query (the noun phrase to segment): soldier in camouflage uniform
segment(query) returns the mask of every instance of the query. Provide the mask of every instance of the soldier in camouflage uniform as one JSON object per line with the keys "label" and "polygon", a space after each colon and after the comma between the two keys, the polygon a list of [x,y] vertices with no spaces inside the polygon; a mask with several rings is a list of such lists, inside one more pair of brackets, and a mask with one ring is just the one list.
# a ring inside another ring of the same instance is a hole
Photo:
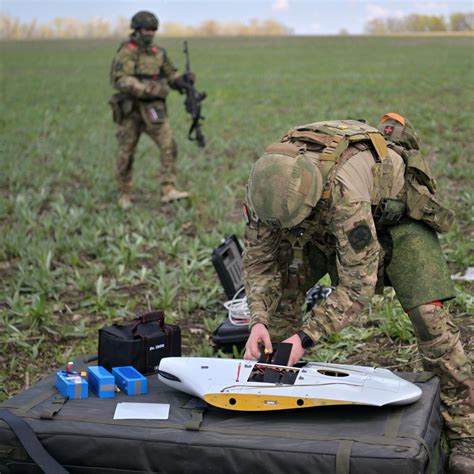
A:
{"label": "soldier in camouflage uniform", "polygon": [[[163,203],[188,197],[188,193],[175,190],[177,149],[167,116],[166,100],[170,87],[180,91],[184,89],[183,76],[178,75],[176,70],[163,48],[153,45],[153,38],[158,26],[158,19],[151,13],[141,10],[131,19],[131,28],[134,30],[129,39],[121,44],[113,61],[111,71],[111,84],[119,91],[110,101],[113,111],[114,120],[118,125],[117,137],[118,146],[117,174],[119,193],[119,205],[125,209],[131,206],[132,170],[135,150],[142,132],[147,133],[160,149],[161,159],[161,199]],[[187,80],[194,80],[194,76],[191,72]]]}
{"label": "soldier in camouflage uniform", "polygon": [[[473,382],[470,365],[460,341],[459,332],[442,303],[454,297],[455,291],[436,234],[448,230],[453,220],[453,213],[442,206],[434,195],[435,183],[419,149],[419,140],[410,122],[397,114],[386,114],[377,129],[357,121],[333,121],[310,124],[291,129],[279,143],[269,146],[252,168],[247,188],[245,247],[243,258],[244,282],[251,316],[250,323],[251,332],[246,347],[245,358],[258,359],[262,345],[268,351],[272,351],[272,340],[293,343],[289,364],[294,364],[322,337],[338,332],[350,323],[370,300],[375,291],[383,290],[384,285],[393,287],[402,306],[412,321],[425,368],[434,372],[441,378],[443,413],[453,443],[452,472],[468,472],[473,466],[473,419],[472,408]],[[306,291],[326,274],[330,275],[334,290],[324,303],[303,317],[301,309]]]}

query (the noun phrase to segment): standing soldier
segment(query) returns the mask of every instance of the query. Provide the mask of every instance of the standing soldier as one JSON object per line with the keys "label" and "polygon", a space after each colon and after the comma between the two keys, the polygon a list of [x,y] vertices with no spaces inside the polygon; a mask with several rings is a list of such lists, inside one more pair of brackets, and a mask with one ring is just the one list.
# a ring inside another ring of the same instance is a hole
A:
{"label": "standing soldier", "polygon": [[[474,441],[472,404],[473,384],[470,365],[462,346],[458,329],[442,304],[456,295],[436,234],[448,231],[453,219],[453,213],[442,206],[435,196],[435,182],[419,150],[419,140],[410,122],[399,115],[391,113],[384,116],[378,129],[353,120],[318,122],[291,129],[279,143],[268,146],[251,171],[247,189],[245,247],[243,258],[244,282],[251,316],[250,323],[251,332],[246,347],[245,358],[255,359],[260,356],[260,344],[272,352],[272,339],[293,343],[289,364],[294,364],[322,337],[339,331],[348,325],[371,299],[372,295],[386,285],[393,287],[402,306],[412,321],[424,367],[441,377],[443,412],[451,442],[451,472],[474,472]],[[327,273],[330,275],[334,290],[323,305],[315,307],[304,321],[301,312],[305,292]]]}
{"label": "standing soldier", "polygon": [[177,146],[172,134],[167,115],[166,98],[171,88],[181,91],[185,88],[184,80],[193,81],[195,76],[191,73],[186,77],[178,75],[176,70],[164,49],[153,44],[153,39],[158,27],[158,20],[154,14],[141,10],[132,17],[131,24],[133,31],[128,40],[121,44],[113,61],[111,69],[111,83],[119,92],[114,95],[110,101],[113,111],[114,120],[118,125],[117,137],[118,146],[117,174],[119,193],[119,205],[124,209],[131,207],[132,170],[135,152],[141,132],[147,133],[160,149],[161,159],[161,201],[165,203],[188,197],[188,193],[175,190]]}

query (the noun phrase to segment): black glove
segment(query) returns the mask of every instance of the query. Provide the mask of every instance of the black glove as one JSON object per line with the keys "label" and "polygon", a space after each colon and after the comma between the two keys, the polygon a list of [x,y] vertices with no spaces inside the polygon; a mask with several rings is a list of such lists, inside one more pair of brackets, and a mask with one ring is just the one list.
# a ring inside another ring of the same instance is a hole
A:
{"label": "black glove", "polygon": [[181,93],[183,93],[187,88],[189,84],[184,78],[184,76],[180,76],[176,78],[169,82],[170,87],[173,89],[177,90]]}
{"label": "black glove", "polygon": [[185,81],[191,84],[194,84],[196,79],[196,74],[190,71],[183,74],[182,76]]}

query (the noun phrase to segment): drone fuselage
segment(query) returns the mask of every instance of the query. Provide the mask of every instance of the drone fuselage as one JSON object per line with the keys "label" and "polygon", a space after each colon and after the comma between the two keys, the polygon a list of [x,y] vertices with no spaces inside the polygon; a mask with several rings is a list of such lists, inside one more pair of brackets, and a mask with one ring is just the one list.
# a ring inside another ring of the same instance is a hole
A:
{"label": "drone fuselage", "polygon": [[260,363],[248,360],[189,357],[171,357],[160,360],[158,380],[176,389],[203,399],[210,404],[225,409],[244,411],[258,411],[290,409],[329,405],[371,405],[376,406],[406,404],[417,401],[421,396],[420,388],[385,369],[368,367],[310,362],[301,367],[291,367]]}

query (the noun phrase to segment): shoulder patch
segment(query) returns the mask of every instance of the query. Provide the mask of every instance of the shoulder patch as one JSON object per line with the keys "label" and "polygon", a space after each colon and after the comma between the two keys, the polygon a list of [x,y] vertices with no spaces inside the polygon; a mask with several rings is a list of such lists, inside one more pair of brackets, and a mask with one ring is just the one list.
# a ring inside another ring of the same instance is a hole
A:
{"label": "shoulder patch", "polygon": [[348,237],[350,243],[354,250],[359,251],[366,247],[372,240],[372,235],[371,230],[367,223],[363,222],[357,225],[349,232]]}
{"label": "shoulder patch", "polygon": [[394,130],[394,127],[391,125],[386,125],[383,130],[384,135],[387,136],[391,136]]}
{"label": "shoulder patch", "polygon": [[131,42],[130,41],[127,45],[127,48],[131,50],[134,50],[138,48],[138,47],[135,43]]}
{"label": "shoulder patch", "polygon": [[157,54],[158,51],[157,47],[154,46],[150,48],[150,51],[155,54]]}

